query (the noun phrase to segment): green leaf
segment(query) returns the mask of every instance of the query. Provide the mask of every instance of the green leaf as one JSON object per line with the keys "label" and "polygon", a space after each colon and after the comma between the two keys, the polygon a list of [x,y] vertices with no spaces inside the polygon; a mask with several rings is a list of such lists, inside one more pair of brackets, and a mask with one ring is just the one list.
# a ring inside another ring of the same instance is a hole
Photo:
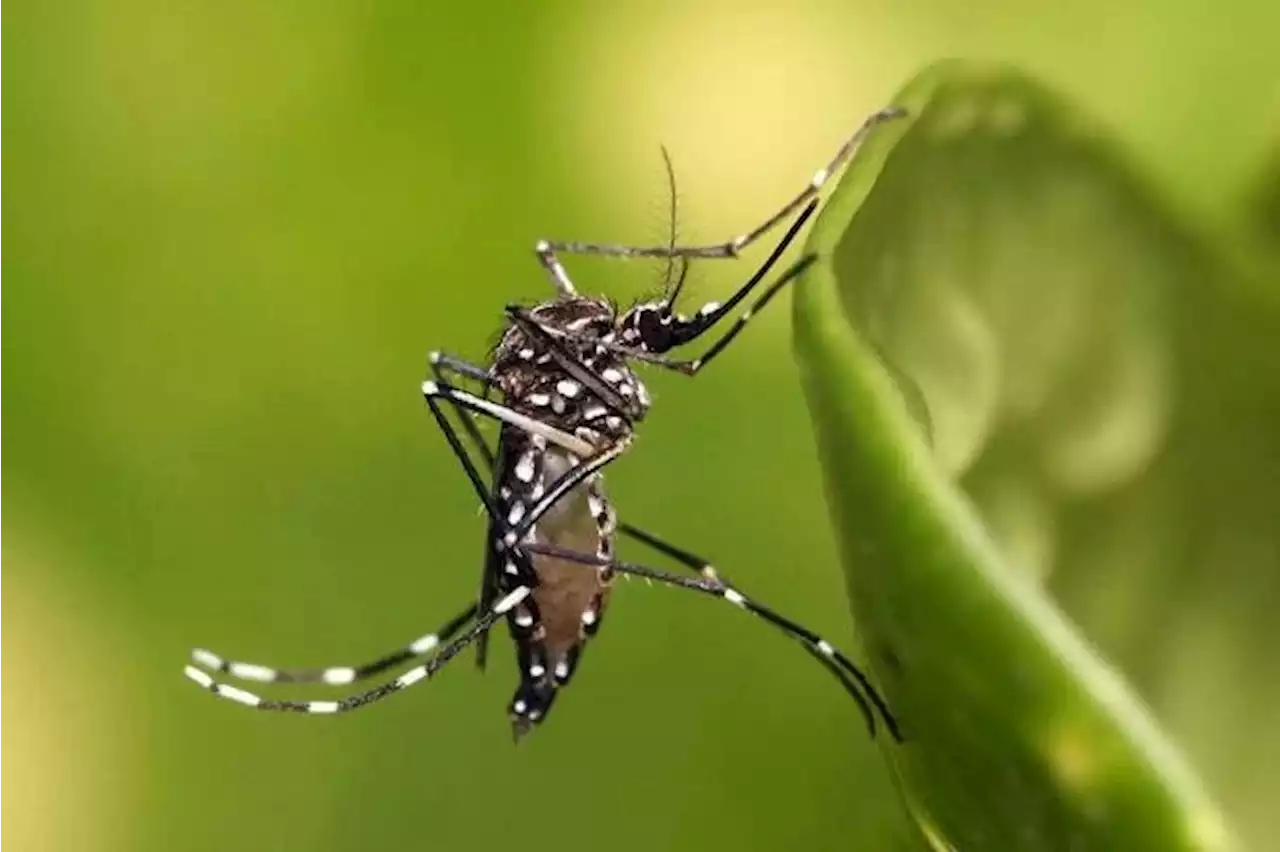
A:
{"label": "green leaf", "polygon": [[919,826],[937,849],[1032,849],[1219,850],[1233,845],[1225,820],[1123,680],[1100,659],[1040,588],[1055,566],[1073,509],[1112,499],[1147,474],[1170,440],[1180,378],[1174,359],[1173,298],[1223,274],[1195,239],[1178,231],[1117,154],[1051,95],[1011,71],[945,63],[917,77],[894,101],[911,115],[876,132],[857,156],[824,210],[809,243],[820,259],[798,284],[795,300],[795,342],[823,465],[827,494],[854,611],[873,668],[908,741],[884,746]]}

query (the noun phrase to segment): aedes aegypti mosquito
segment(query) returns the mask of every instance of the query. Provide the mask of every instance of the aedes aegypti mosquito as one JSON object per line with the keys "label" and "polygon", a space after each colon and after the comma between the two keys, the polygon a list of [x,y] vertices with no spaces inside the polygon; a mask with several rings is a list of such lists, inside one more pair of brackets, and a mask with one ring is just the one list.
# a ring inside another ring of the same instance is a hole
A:
{"label": "aedes aegypti mosquito", "polygon": [[[541,241],[534,250],[557,292],[553,299],[530,308],[507,306],[506,325],[486,367],[442,353],[431,354],[432,377],[421,388],[431,412],[483,504],[488,517],[485,564],[478,598],[440,628],[381,658],[360,665],[284,670],[229,659],[197,649],[185,674],[215,695],[261,710],[330,714],[358,709],[429,678],[473,642],[483,667],[488,631],[505,618],[516,650],[521,681],[508,707],[516,738],[545,719],[560,689],[570,684],[588,640],[598,632],[615,576],[638,576],[722,599],[755,614],[795,640],[835,676],[856,701],[874,736],[876,709],[894,738],[901,739],[896,721],[870,682],[852,661],[820,636],[745,595],[701,558],[637,527],[619,522],[603,487],[603,469],[626,452],[651,403],[647,389],[631,367],[638,361],[694,377],[733,341],[759,309],[815,259],[806,256],[780,274],[717,340],[696,358],[680,360],[666,354],[703,336],[731,313],[768,275],[816,209],[818,192],[875,126],[904,114],[890,107],[871,115],[800,192],[758,227],[727,242],[712,245],[652,247]],[[579,295],[556,253],[634,258],[665,258],[681,267],[677,280],[659,298],[619,313],[607,299]],[[691,259],[731,258],[794,215],[794,221],[756,272],[724,304],[707,303],[691,317],[675,312],[675,306]],[[417,659],[424,662],[373,688],[338,700],[293,701],[264,698],[213,679],[207,670],[262,683],[352,684]],[[687,575],[615,560],[613,547],[618,534],[637,540],[690,570]],[[488,446],[478,426],[477,417],[492,418],[500,425],[496,452]],[[477,395],[452,383],[460,379],[476,382],[483,391]],[[487,481],[480,467],[492,470]]]}

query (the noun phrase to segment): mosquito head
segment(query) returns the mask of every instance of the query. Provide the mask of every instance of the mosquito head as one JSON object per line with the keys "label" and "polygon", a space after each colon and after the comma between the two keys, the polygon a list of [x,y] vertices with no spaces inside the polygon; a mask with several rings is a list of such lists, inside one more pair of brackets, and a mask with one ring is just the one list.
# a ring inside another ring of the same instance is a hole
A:
{"label": "mosquito head", "polygon": [[676,345],[672,338],[671,315],[670,308],[664,299],[659,301],[637,304],[620,317],[618,324],[619,335],[624,345],[652,353],[664,353]]}
{"label": "mosquito head", "polygon": [[723,313],[722,305],[715,302],[706,303],[692,318],[672,312],[670,297],[665,297],[656,301],[637,304],[619,318],[617,334],[624,345],[653,354],[662,354],[691,341],[720,319]]}

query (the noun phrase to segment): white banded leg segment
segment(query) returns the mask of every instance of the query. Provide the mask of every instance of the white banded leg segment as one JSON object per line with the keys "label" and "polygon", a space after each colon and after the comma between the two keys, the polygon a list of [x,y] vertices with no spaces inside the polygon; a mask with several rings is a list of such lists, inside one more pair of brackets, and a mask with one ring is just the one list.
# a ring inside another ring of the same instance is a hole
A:
{"label": "white banded leg segment", "polygon": [[[873,704],[896,740],[902,739],[896,720],[884,701],[866,676],[848,657],[810,630],[748,597],[722,580],[682,576],[641,565],[614,561],[609,567],[618,574],[640,576],[672,586],[694,590],[723,599],[765,620],[795,640],[839,679],[857,703],[874,737],[876,720],[869,706]],[[602,561],[598,557],[539,542],[522,544],[522,549],[588,565],[599,566]]]}
{"label": "white banded leg segment", "polygon": [[585,440],[529,417],[505,406],[477,396],[449,385],[429,380],[422,384],[422,393],[429,398],[440,398],[476,412],[484,414],[534,435],[539,435],[551,443],[571,452],[586,456],[594,454],[596,447]]}
{"label": "white banded leg segment", "polygon": [[547,272],[558,292],[563,295],[571,296],[576,294],[576,290],[563,266],[556,256],[550,243],[544,239],[535,244],[535,253],[540,263]]}
{"label": "white banded leg segment", "polygon": [[649,247],[567,241],[543,242],[538,245],[539,256],[557,251],[568,253],[631,257],[734,258],[744,248],[754,242],[793,214],[816,195],[825,184],[850,158],[867,135],[878,125],[905,116],[905,111],[896,107],[890,107],[878,111],[867,118],[851,136],[847,138],[827,165],[815,172],[803,188],[766,220],[749,231],[722,243],[696,246],[665,245]]}
{"label": "white banded leg segment", "polygon": [[285,683],[347,685],[360,681],[433,652],[442,642],[450,638],[475,616],[476,607],[474,603],[446,623],[436,632],[423,636],[412,643],[375,660],[356,666],[337,666],[309,669],[278,669],[259,664],[228,660],[206,649],[194,649],[191,655],[193,663],[210,671],[227,674],[231,677],[262,683]]}
{"label": "white banded leg segment", "polygon": [[[524,600],[532,590],[527,587],[520,587],[497,602],[492,609],[477,619],[464,634],[440,648],[438,653],[424,664],[395,679],[363,692],[334,701],[301,701],[268,699],[252,694],[233,686],[217,682],[207,673],[193,666],[186,666],[185,674],[198,685],[220,697],[259,710],[299,713],[313,715],[327,715],[347,712],[369,705],[432,676],[465,648],[493,627],[502,614]],[[473,605],[466,614],[469,620],[475,609]]]}

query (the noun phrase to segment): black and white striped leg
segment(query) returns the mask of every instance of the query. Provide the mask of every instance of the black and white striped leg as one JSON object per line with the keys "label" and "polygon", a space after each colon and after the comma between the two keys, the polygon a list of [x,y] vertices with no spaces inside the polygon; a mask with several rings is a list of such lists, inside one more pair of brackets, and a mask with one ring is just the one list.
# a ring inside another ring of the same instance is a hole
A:
{"label": "black and white striped leg", "polygon": [[787,270],[761,294],[759,298],[745,311],[738,318],[731,327],[700,356],[694,359],[682,361],[674,361],[667,365],[679,372],[692,376],[699,372],[737,337],[757,313],[762,310],[782,288],[797,278],[817,259],[816,255],[810,255],[803,258]]}
{"label": "black and white striped leg", "polygon": [[512,516],[508,516],[509,528],[503,540],[506,547],[511,547],[522,541],[545,513],[558,501],[575,488],[592,478],[602,469],[625,453],[631,444],[627,437],[583,460],[572,459],[573,467],[559,477],[544,493],[540,500],[526,513],[512,520]]}
{"label": "black and white striped leg", "polygon": [[187,666],[184,673],[200,686],[220,697],[259,710],[325,715],[352,711],[376,702],[432,676],[469,645],[492,628],[503,616],[526,599],[532,591],[528,586],[520,586],[496,602],[468,628],[464,634],[442,646],[436,654],[424,663],[387,682],[367,691],[336,700],[300,701],[268,699],[227,684],[217,682],[205,671],[194,666]]}
{"label": "black and white striped leg", "polygon": [[[630,536],[676,561],[707,579],[734,588],[739,588],[730,578],[721,574],[705,559],[642,530],[632,527]],[[770,622],[787,636],[798,641],[802,648],[829,671],[855,699],[861,702],[863,683],[853,679],[849,673],[830,657],[819,651],[815,644],[774,622]],[[897,735],[891,724],[890,729]],[[863,707],[864,715],[867,708]]]}
{"label": "black and white striped leg", "polygon": [[[465,376],[479,382],[487,393],[493,386],[493,380],[484,368],[447,353],[432,351],[428,357],[432,373],[438,384],[449,385],[449,374]],[[481,455],[487,469],[492,470],[495,460],[493,451],[489,446],[475,421],[475,413],[449,401],[473,446]]]}
{"label": "black and white striped leg", "polygon": [[[712,567],[688,552],[674,546],[633,525],[616,521],[615,517],[615,531],[619,534],[642,542],[711,578],[716,576]],[[494,456],[474,420],[476,413],[453,403],[449,400],[474,447],[481,455],[488,469],[493,470]],[[446,378],[436,365],[447,366],[459,373],[491,386],[493,382],[481,367],[441,353],[431,353],[433,371],[441,382]]]}
{"label": "black and white striped leg", "polygon": [[849,658],[820,636],[740,592],[721,578],[687,577],[636,564],[605,560],[598,557],[543,543],[521,543],[521,549],[610,570],[618,574],[645,577],[671,586],[685,588],[723,599],[760,617],[804,644],[818,657],[829,661],[848,674],[856,683],[856,688],[842,677],[866,719],[870,732],[874,736],[876,727],[872,704],[896,741],[902,741],[902,736],[894,716],[867,677]]}
{"label": "black and white striped leg", "polygon": [[558,293],[563,296],[575,296],[577,292],[564,267],[555,254],[553,243],[541,239],[535,246],[535,254],[551,280]]}
{"label": "black and white striped leg", "polygon": [[[675,359],[663,353],[690,344],[710,331],[732,312],[769,274],[816,210],[817,200],[809,202],[765,260],[752,275],[725,303],[711,302],[706,304],[690,318],[672,311],[677,293],[673,291],[655,303],[637,306],[624,320],[623,338],[631,343],[597,342],[601,346],[617,352],[625,357],[647,362],[688,375],[696,374],[732,341],[784,286],[800,275],[816,258],[806,257],[784,272],[701,357],[694,359]],[[658,327],[654,328],[651,319],[646,331],[644,314],[657,318]],[[640,337],[644,344],[641,348],[632,344]],[[539,328],[543,337],[550,337],[548,330]],[[508,308],[509,314],[518,308]]]}
{"label": "black and white striped leg", "polygon": [[226,674],[237,679],[271,684],[276,683],[345,685],[361,681],[431,653],[455,634],[476,615],[477,605],[472,604],[436,631],[423,636],[395,651],[370,662],[352,666],[332,666],[321,668],[277,668],[249,662],[228,660],[213,652],[203,649],[194,649],[191,656],[194,663],[212,672]]}
{"label": "black and white striped leg", "polygon": [[[517,416],[524,420],[531,420],[504,406],[483,400],[451,387],[428,381],[424,386],[424,395],[433,414],[491,517],[498,524],[505,522],[507,528],[502,541],[508,549],[526,537],[545,513],[569,492],[593,477],[602,469],[625,453],[630,445],[630,439],[624,439],[602,449],[566,432],[532,421],[538,428],[531,429],[509,418]],[[557,478],[551,486],[544,489],[537,503],[530,507],[521,503],[513,505],[504,518],[493,503],[480,475],[453,427],[438,403],[439,398],[471,411],[489,415],[522,429],[533,436],[569,449],[572,467]],[[484,407],[472,406],[473,402],[486,402]],[[547,431],[554,433],[554,439],[544,436]],[[583,460],[574,455],[580,452],[587,457]]]}
{"label": "black and white striped leg", "polygon": [[443,417],[435,401],[443,399],[454,406],[487,416],[520,429],[528,434],[540,436],[549,443],[582,457],[587,457],[595,454],[597,447],[586,440],[537,420],[499,403],[481,398],[446,383],[429,380],[422,384],[422,391],[438,420]]}
{"label": "black and white striped leg", "polygon": [[698,246],[663,245],[647,247],[567,241],[541,241],[537,247],[537,253],[543,264],[552,274],[562,292],[573,293],[572,286],[555,256],[556,252],[585,255],[601,255],[626,258],[649,257],[730,258],[738,256],[742,249],[755,242],[814,198],[831,177],[844,165],[870,131],[880,124],[904,116],[905,110],[891,107],[875,112],[844,142],[827,166],[817,171],[805,187],[771,216],[752,230],[722,243]]}

